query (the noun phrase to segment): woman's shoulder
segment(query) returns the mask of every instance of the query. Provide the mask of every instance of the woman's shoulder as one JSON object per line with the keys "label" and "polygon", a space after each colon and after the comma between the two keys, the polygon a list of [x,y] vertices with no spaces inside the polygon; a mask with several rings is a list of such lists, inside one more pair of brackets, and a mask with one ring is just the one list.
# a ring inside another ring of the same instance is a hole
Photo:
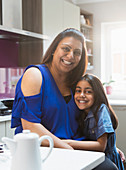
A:
{"label": "woman's shoulder", "polygon": [[25,72],[23,76],[23,78],[26,78],[27,80],[37,82],[35,81],[40,81],[41,75],[41,74],[40,70],[36,67],[32,67],[28,68]]}
{"label": "woman's shoulder", "polygon": [[48,67],[44,64],[41,64],[37,65],[31,65],[27,66],[24,72],[23,77],[25,76],[30,79],[30,77],[32,81],[32,79],[37,81],[38,80],[39,82],[40,78],[40,76],[41,78],[43,74],[43,70],[46,70],[47,68]]}
{"label": "woman's shoulder", "polygon": [[36,67],[32,66],[33,67],[30,67],[27,69],[26,70],[24,73],[23,78],[22,76],[21,88],[25,96],[26,94],[26,96],[38,94],[40,91],[41,86],[42,82],[42,75],[40,70]]}

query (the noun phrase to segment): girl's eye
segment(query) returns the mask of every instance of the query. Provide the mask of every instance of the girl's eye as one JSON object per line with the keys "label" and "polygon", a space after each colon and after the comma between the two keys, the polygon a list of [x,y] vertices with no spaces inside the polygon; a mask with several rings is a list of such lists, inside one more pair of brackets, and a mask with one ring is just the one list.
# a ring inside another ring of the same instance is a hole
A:
{"label": "girl's eye", "polygon": [[81,93],[81,90],[77,89],[76,88],[75,93]]}
{"label": "girl's eye", "polygon": [[85,93],[88,94],[92,94],[94,92],[90,90],[86,90]]}

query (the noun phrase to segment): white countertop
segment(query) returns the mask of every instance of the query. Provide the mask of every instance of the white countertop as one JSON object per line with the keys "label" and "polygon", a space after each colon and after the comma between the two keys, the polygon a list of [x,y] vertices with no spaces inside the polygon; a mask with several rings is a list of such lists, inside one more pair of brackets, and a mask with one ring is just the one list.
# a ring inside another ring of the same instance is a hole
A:
{"label": "white countertop", "polygon": [[110,105],[115,106],[126,106],[126,100],[119,100],[109,99],[109,101]]}
{"label": "white countertop", "polygon": [[[98,165],[103,162],[105,158],[105,154],[101,152],[86,151],[72,150],[67,149],[53,148],[52,152],[47,159],[43,164],[42,166],[43,166],[42,170],[90,170],[94,168]],[[10,170],[10,164],[11,166],[10,160],[7,159],[3,156],[1,155],[5,153],[0,153],[0,169],[3,170]],[[40,149],[42,157],[45,156],[48,151],[49,148],[44,147],[40,147]],[[9,155],[10,154],[6,155],[9,156]]]}
{"label": "white countertop", "polygon": [[11,115],[7,115],[3,116],[0,116],[0,122],[8,121],[11,120]]}

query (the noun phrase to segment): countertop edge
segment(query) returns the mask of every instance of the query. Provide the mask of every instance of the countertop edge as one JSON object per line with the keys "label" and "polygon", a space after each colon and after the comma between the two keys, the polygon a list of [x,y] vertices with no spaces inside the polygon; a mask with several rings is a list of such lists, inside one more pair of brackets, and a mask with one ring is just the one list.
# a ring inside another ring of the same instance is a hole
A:
{"label": "countertop edge", "polygon": [[11,120],[11,115],[7,115],[3,116],[0,116],[0,122],[3,122]]}
{"label": "countertop edge", "polygon": [[115,106],[126,106],[126,100],[120,100],[108,99],[110,105]]}

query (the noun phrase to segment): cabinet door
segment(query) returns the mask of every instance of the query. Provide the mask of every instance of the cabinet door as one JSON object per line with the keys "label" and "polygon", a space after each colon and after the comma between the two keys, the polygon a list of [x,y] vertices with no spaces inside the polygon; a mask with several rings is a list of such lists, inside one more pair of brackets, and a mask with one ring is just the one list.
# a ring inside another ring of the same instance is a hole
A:
{"label": "cabinet door", "polygon": [[0,0],[0,25],[2,25],[2,0]]}
{"label": "cabinet door", "polygon": [[65,29],[70,27],[75,28],[79,30],[80,30],[80,8],[77,6],[73,4],[66,1],[64,1],[64,18],[63,20],[64,24],[63,22],[64,28]]}
{"label": "cabinet door", "polygon": [[116,141],[117,147],[121,149],[124,153],[126,156],[126,140],[125,136],[126,132],[125,133],[126,127],[126,106],[112,106],[112,107],[116,114],[118,118],[119,123],[118,127],[116,131]]}
{"label": "cabinet door", "polygon": [[11,129],[11,121],[9,120],[10,121],[6,121],[5,124],[5,135],[10,138],[13,138],[14,134],[14,129]]}
{"label": "cabinet door", "polygon": [[2,25],[9,28],[13,28],[22,29],[22,0],[0,0],[0,3],[3,5],[0,5],[2,9],[0,12],[2,16]]}
{"label": "cabinet door", "polygon": [[0,122],[0,142],[2,142],[1,139],[3,137],[5,137],[5,122]]}
{"label": "cabinet door", "polygon": [[45,34],[49,36],[50,38],[50,40],[46,41],[43,42],[43,46],[44,48],[43,47],[44,52],[44,54],[46,50],[56,35],[63,30],[63,0],[43,0],[42,3],[42,28],[43,34]]}
{"label": "cabinet door", "polygon": [[[32,0],[28,1],[24,0],[22,0],[22,19],[23,29],[29,31],[42,34],[42,0],[36,0],[38,1]],[[32,41],[28,40],[30,41],[20,41],[19,46],[19,50],[18,65],[21,66],[25,67],[28,65],[32,64],[36,64],[41,63],[43,51],[43,46],[42,41],[38,40],[36,41]]]}

